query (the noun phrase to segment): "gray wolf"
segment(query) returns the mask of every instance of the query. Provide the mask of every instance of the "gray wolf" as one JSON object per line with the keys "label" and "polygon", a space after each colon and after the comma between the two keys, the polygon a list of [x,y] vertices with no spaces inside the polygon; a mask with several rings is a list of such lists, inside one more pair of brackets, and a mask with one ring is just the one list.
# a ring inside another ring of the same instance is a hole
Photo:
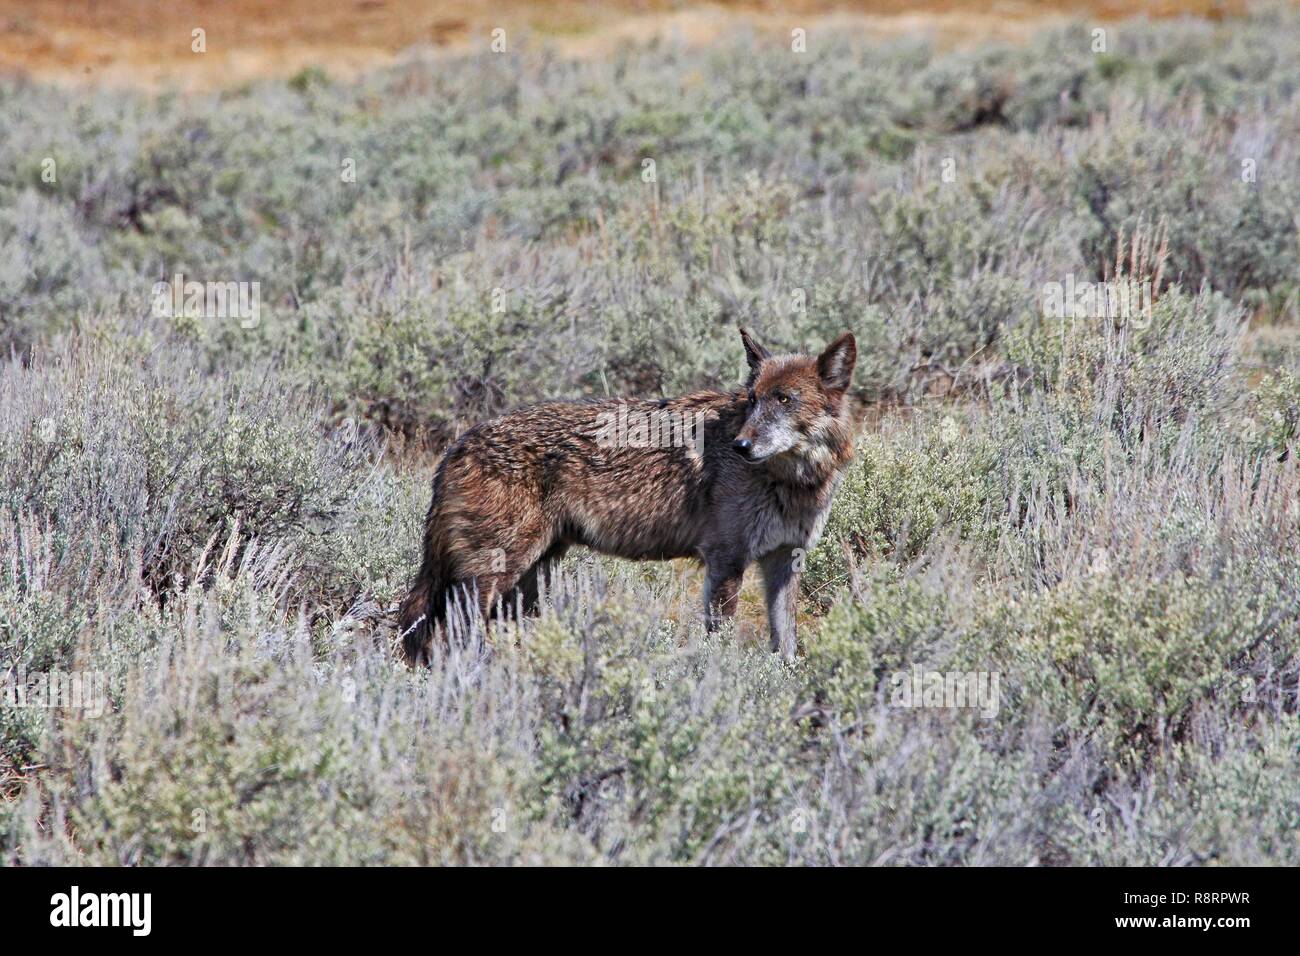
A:
{"label": "gray wolf", "polygon": [[410,664],[427,661],[436,629],[457,606],[482,615],[509,610],[533,613],[551,566],[574,544],[631,560],[697,559],[705,566],[705,621],[710,631],[735,613],[744,572],[757,562],[764,580],[772,649],[790,661],[796,652],[795,612],[801,557],[816,544],[827,518],[834,491],[852,455],[853,405],[849,392],[857,345],[849,332],[840,336],[819,355],[774,355],[741,328],[749,372],[743,388],[731,392],[703,391],[663,400],[617,399],[542,402],[467,429],[447,450],[435,473],[419,572],[398,613],[404,651]]}

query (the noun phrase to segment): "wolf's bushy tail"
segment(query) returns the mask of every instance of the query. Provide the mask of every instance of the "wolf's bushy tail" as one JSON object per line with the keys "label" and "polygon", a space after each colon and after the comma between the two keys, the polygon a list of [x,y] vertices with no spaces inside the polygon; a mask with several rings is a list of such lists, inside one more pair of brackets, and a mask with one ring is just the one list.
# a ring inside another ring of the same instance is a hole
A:
{"label": "wolf's bushy tail", "polygon": [[446,593],[451,583],[446,563],[445,544],[441,533],[440,506],[442,496],[443,468],[439,467],[434,479],[432,500],[426,519],[421,566],[409,593],[399,607],[398,626],[406,661],[412,666],[428,663],[435,627],[446,614]]}
{"label": "wolf's bushy tail", "polygon": [[430,567],[430,556],[426,553],[422,568],[411,590],[399,607],[398,624],[403,650],[407,663],[413,666],[422,663],[427,663],[433,635],[436,614],[435,609],[441,606],[445,586],[435,567]]}

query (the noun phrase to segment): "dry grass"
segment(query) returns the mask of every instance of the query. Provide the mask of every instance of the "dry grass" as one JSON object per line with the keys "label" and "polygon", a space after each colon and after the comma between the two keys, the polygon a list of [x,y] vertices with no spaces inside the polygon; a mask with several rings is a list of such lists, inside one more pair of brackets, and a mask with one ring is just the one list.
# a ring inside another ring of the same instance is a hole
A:
{"label": "dry grass", "polygon": [[[1142,14],[1155,18],[1188,15],[1216,18],[1243,13],[1244,0],[1142,0],[1138,2],[1027,0],[980,3],[969,0],[863,0],[700,4],[645,0],[597,4],[567,0],[544,2],[508,0],[489,6],[451,0],[232,0],[220,4],[159,0],[0,0],[0,70],[50,82],[211,90],[267,76],[286,76],[313,65],[345,77],[391,63],[402,50],[422,46],[463,50],[487,45],[493,28],[503,27],[513,43],[531,36],[557,48],[566,56],[603,56],[623,43],[663,39],[698,45],[723,40],[744,31],[783,36],[795,26],[830,35],[852,30],[880,38],[927,33],[942,47],[963,46],[995,40],[1020,42],[1045,25],[1073,18],[1113,20]],[[191,30],[204,28],[208,48],[202,56],[191,51]]]}

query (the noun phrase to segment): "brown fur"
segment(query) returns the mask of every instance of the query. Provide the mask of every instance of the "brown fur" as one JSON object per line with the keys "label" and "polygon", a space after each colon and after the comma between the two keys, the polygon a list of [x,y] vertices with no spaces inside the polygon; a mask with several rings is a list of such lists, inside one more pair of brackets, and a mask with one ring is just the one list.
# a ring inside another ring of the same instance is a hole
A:
{"label": "brown fur", "polygon": [[[852,336],[845,333],[820,356],[772,356],[741,329],[751,373],[744,389],[730,393],[704,391],[673,399],[548,402],[522,408],[466,431],[447,451],[435,474],[420,571],[398,617],[408,661],[427,659],[434,629],[457,603],[469,603],[484,616],[497,607],[535,609],[541,577],[570,545],[584,545],[604,553],[635,560],[698,559],[706,566],[706,622],[711,629],[734,612],[745,567],[759,561],[765,576],[773,648],[789,660],[795,651],[794,614],[801,553],[816,544],[835,488],[852,452],[852,415],[847,392],[857,351]],[[636,441],[610,440],[609,424],[621,414],[628,420],[699,421],[702,441],[634,448]]]}

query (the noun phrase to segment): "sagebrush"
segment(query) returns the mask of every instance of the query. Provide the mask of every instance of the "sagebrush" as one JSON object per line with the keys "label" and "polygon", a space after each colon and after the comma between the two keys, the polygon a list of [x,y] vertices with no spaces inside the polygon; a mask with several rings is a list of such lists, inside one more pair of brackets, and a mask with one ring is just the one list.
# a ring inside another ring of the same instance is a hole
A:
{"label": "sagebrush", "polygon": [[[1300,502],[1297,279],[1300,275],[1300,17],[1281,7],[1218,23],[1115,24],[1103,55],[1082,24],[1019,46],[938,53],[923,45],[826,38],[801,56],[751,37],[709,49],[633,47],[604,62],[564,62],[540,48],[508,56],[423,57],[349,85],[320,72],[202,96],[91,93],[6,81],[0,87],[0,657],[5,672],[96,671],[109,677],[106,715],[0,704],[0,860],[25,864],[525,863],[1102,864],[1300,863]],[[462,429],[526,400],[616,394],[652,397],[738,381],[737,323],[792,351],[854,332],[864,425],[822,544],[806,559],[799,660],[787,667],[765,650],[757,594],[747,590],[736,629],[703,634],[695,571],[570,556],[540,618],[461,633],[422,671],[400,663],[391,611],[411,579],[436,453]],[[175,276],[261,283],[260,322],[155,316],[151,290]],[[1123,278],[1157,279],[1142,322],[1045,316],[1045,283]],[[998,712],[896,706],[898,674],[997,673]]]}

